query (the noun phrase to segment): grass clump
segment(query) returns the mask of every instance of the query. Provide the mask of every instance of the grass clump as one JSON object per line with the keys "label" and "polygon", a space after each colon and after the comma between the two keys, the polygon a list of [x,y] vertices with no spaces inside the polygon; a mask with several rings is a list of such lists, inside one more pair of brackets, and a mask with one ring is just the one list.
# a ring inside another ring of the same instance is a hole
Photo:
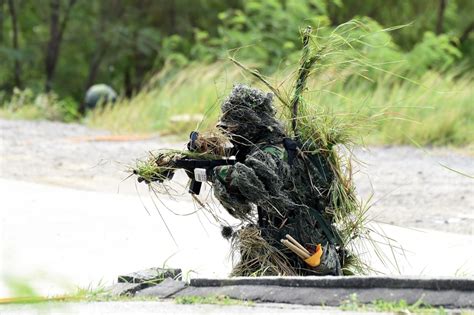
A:
{"label": "grass clump", "polygon": [[292,267],[287,257],[281,252],[266,241],[261,235],[261,231],[255,227],[247,227],[237,231],[238,235],[232,238],[232,255],[235,257],[240,256],[238,262],[233,268],[231,276],[237,276],[248,275],[254,277],[269,275],[274,275],[297,276],[297,272]]}
{"label": "grass clump", "polygon": [[366,312],[387,312],[401,314],[437,314],[442,315],[447,314],[446,310],[442,307],[434,307],[427,304],[423,303],[421,299],[413,304],[409,304],[404,300],[394,301],[376,300],[370,303],[364,303],[360,302],[356,293],[350,295],[349,300],[344,301],[340,308],[345,311]]}
{"label": "grass clump", "polygon": [[442,146],[447,145],[462,146],[474,144],[474,113],[471,109],[474,96],[474,88],[472,76],[466,75],[458,76],[456,72],[442,74],[432,71],[428,71],[415,83],[395,78],[388,75],[378,78],[376,82],[365,81],[352,77],[342,77],[340,82],[316,81],[312,78],[308,84],[309,88],[305,97],[308,103],[318,102],[319,108],[313,117],[318,117],[319,120],[335,119],[341,121],[341,126],[350,127],[355,137],[364,137],[365,144],[390,144],[427,145]]}
{"label": "grass clump", "polygon": [[186,134],[195,129],[207,129],[214,124],[218,116],[218,102],[229,90],[232,86],[227,82],[238,82],[239,72],[235,67],[231,67],[228,63],[219,62],[208,65],[192,65],[177,72],[167,67],[155,76],[146,87],[131,99],[123,99],[114,104],[93,111],[87,119],[89,125],[96,127],[105,128],[117,132],[154,132],[159,131],[166,134]]}
{"label": "grass clump", "polygon": [[[319,104],[311,116],[323,122],[320,126],[326,126],[325,121],[337,120],[342,128],[350,127],[357,140],[364,136],[364,143],[375,145],[407,145],[440,146],[467,146],[474,144],[474,112],[471,107],[474,97],[474,84],[472,76],[453,70],[443,73],[428,71],[413,83],[387,74],[369,81],[359,77],[354,77],[354,70],[348,69],[341,73],[335,68],[325,68],[308,79],[305,102],[309,104]],[[90,126],[108,129],[116,133],[149,133],[174,134],[186,137],[190,131],[198,129],[202,130],[209,129],[216,123],[219,111],[217,104],[232,87],[232,82],[246,82],[254,86],[261,86],[253,79],[240,73],[225,63],[209,65],[198,65],[180,70],[175,76],[182,85],[169,83],[141,92],[130,100],[123,99],[114,105],[93,111],[86,120]],[[191,77],[198,72],[205,73],[216,68],[227,69],[222,71],[211,71],[210,81],[201,80],[186,85],[183,81],[183,77]],[[326,142],[333,142],[337,136],[341,136],[335,128],[326,131],[327,139],[321,139]],[[4,117],[16,118],[24,116],[0,110],[0,115]]]}
{"label": "grass clump", "polygon": [[195,151],[181,150],[161,150],[154,152],[150,152],[146,160],[138,160],[134,166],[132,166],[130,172],[134,175],[138,176],[139,182],[144,181],[145,183],[162,182],[173,177],[174,172],[178,169],[176,166],[177,161],[185,159],[210,160],[217,160],[225,156],[224,148],[228,138],[222,134],[213,133],[211,134],[200,134],[194,144],[199,148]]}
{"label": "grass clump", "polygon": [[136,164],[132,169],[131,172],[139,177],[139,181],[145,181],[147,184],[155,181],[161,182],[167,179],[171,179],[173,174],[176,169],[174,165],[176,161],[188,158],[193,158],[203,160],[211,160],[221,158],[212,154],[189,152],[191,151],[163,150],[155,153],[151,152],[149,156],[146,160],[138,160]]}
{"label": "grass clump", "polygon": [[227,296],[184,296],[180,297],[176,297],[174,301],[178,304],[186,304],[190,305],[197,304],[202,304],[223,305],[236,305],[253,306],[253,302],[249,301],[245,301],[231,298]]}
{"label": "grass clump", "polygon": [[77,121],[80,117],[76,102],[70,98],[60,99],[55,93],[45,93],[35,94],[32,90],[28,89],[21,90],[17,88],[15,88],[10,99],[3,101],[0,94],[0,117],[11,119],[25,119],[38,120],[42,119],[69,122]]}
{"label": "grass clump", "polygon": [[109,291],[105,289],[104,285],[101,283],[94,287],[91,284],[87,287],[79,287],[73,292],[65,295],[47,296],[43,296],[35,292],[28,284],[24,283],[19,287],[18,281],[12,289],[14,289],[14,294],[12,297],[4,298],[0,298],[0,305],[13,304],[30,304],[54,302],[56,303],[65,302],[97,301],[107,300],[111,298]]}

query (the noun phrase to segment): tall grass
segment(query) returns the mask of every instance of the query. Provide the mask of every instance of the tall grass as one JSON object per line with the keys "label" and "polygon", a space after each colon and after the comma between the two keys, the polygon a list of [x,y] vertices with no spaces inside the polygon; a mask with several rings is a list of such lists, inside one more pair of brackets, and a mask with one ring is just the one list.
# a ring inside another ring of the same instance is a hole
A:
{"label": "tall grass", "polygon": [[[407,144],[430,145],[451,145],[462,146],[474,143],[474,88],[472,75],[457,76],[456,72],[442,74],[435,72],[427,72],[415,82],[411,80],[405,80],[389,74],[377,76],[374,82],[355,75],[350,68],[344,71],[328,68],[309,79],[304,106],[316,111],[320,117],[341,120],[355,128],[368,144]],[[218,116],[219,104],[228,93],[234,83],[242,82],[266,88],[236,67],[228,63],[221,62],[208,65],[194,65],[172,74],[166,69],[153,78],[149,86],[129,100],[124,99],[113,105],[93,111],[88,118],[89,124],[95,127],[107,128],[119,133],[134,133],[153,132],[185,134],[194,129],[205,129],[214,124]],[[287,92],[293,80],[288,78],[295,72],[289,70],[281,72],[281,76],[273,79],[272,84]],[[205,114],[204,120],[200,122],[200,114]]]}
{"label": "tall grass", "polygon": [[340,119],[349,124],[355,124],[360,136],[368,143],[375,144],[453,145],[460,146],[474,143],[474,93],[472,77],[455,78],[453,74],[441,74],[434,72],[427,72],[419,79],[417,83],[400,79],[387,75],[380,77],[376,82],[368,82],[353,78],[343,83],[337,82],[326,84],[322,81],[310,83],[313,89],[306,94],[307,104],[317,104],[322,115],[327,115],[335,119]]}
{"label": "tall grass", "polygon": [[218,116],[219,102],[232,88],[232,82],[239,82],[239,71],[228,64],[222,63],[216,63],[209,65],[194,65],[174,74],[168,67],[151,79],[150,84],[134,97],[130,99],[122,99],[118,103],[93,111],[88,117],[88,122],[91,126],[105,128],[117,132],[151,132],[174,133],[178,134],[190,131],[198,128],[205,129],[215,122]]}

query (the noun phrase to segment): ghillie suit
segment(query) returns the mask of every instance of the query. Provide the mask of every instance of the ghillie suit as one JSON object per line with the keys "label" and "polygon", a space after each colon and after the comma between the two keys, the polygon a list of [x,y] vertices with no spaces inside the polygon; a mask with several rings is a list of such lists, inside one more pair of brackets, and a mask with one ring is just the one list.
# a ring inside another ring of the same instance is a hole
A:
{"label": "ghillie suit", "polygon": [[[332,219],[325,211],[330,199],[330,189],[333,178],[332,170],[323,157],[317,154],[305,154],[298,143],[286,137],[283,126],[275,118],[276,112],[272,103],[272,95],[243,85],[237,85],[222,106],[222,115],[217,127],[228,135],[233,146],[232,153],[236,158],[235,165],[220,166],[215,168],[213,182],[215,196],[231,215],[247,223],[241,230],[234,232],[227,228],[222,233],[232,238],[240,253],[241,260],[234,269],[233,275],[247,275],[258,274],[273,275],[277,274],[296,275],[342,275],[341,266],[345,255]],[[319,266],[312,268],[295,254],[289,250],[280,242],[288,233],[311,252],[315,251],[316,244],[321,244],[323,252]]]}
{"label": "ghillie suit", "polygon": [[[233,251],[239,254],[240,260],[234,268],[232,276],[288,275],[332,275],[367,273],[370,269],[361,258],[360,239],[369,239],[371,230],[367,228],[366,207],[357,200],[351,176],[351,158],[346,159],[339,151],[340,146],[350,149],[351,139],[345,124],[317,110],[317,106],[306,107],[302,110],[298,110],[299,103],[304,103],[303,95],[307,78],[327,49],[324,44],[315,51],[310,50],[311,27],[303,32],[303,54],[290,101],[256,71],[250,69],[231,58],[235,64],[258,79],[274,93],[267,94],[243,85],[237,85],[222,106],[220,121],[217,126],[220,131],[208,137],[193,131],[187,150],[162,151],[151,155],[147,161],[139,162],[132,172],[155,192],[157,182],[163,185],[165,194],[170,191],[166,185],[177,169],[184,169],[191,179],[189,191],[201,208],[208,210],[221,224],[227,224],[198,197],[202,181],[209,181],[213,187],[214,194],[228,212],[240,221],[239,227],[223,226],[222,235],[231,239]],[[276,112],[271,101],[274,94],[281,103],[286,123],[291,123],[291,129],[285,128],[275,117]],[[230,141],[232,148],[224,145]],[[343,37],[335,36],[337,42]]]}

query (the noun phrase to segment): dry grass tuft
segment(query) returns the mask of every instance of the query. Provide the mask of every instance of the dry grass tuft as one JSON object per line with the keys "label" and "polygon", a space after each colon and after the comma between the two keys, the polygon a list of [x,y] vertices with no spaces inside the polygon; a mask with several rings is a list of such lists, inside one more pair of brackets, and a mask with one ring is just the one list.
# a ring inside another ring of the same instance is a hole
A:
{"label": "dry grass tuft", "polygon": [[232,238],[232,255],[238,262],[234,267],[231,276],[266,276],[271,275],[292,276],[296,276],[297,274],[284,254],[267,242],[261,235],[261,231],[257,228],[253,226],[248,226],[240,229]]}

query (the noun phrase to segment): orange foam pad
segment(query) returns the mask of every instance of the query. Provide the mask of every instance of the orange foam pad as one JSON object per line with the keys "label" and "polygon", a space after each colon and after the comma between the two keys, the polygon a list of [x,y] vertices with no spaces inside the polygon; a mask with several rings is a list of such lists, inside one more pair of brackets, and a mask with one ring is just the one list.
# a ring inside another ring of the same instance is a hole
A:
{"label": "orange foam pad", "polygon": [[304,260],[308,265],[312,267],[316,267],[320,265],[320,262],[323,252],[321,245],[322,244],[318,244],[316,250],[314,254],[308,258]]}

